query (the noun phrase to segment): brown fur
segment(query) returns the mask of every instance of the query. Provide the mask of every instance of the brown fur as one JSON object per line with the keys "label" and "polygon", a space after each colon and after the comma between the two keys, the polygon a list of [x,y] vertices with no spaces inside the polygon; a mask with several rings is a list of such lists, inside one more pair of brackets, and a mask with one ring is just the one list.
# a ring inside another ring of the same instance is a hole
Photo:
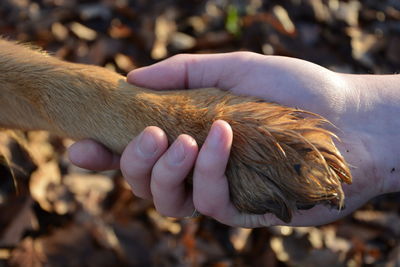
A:
{"label": "brown fur", "polygon": [[320,203],[329,203],[335,206],[341,207],[344,197],[341,187],[341,182],[351,183],[351,176],[348,166],[332,141],[333,133],[321,127],[327,122],[323,118],[307,112],[270,103],[251,97],[237,96],[214,88],[161,92],[153,91],[128,84],[123,76],[99,67],[64,62],[43,53],[0,39],[0,126],[27,130],[42,129],[75,139],[92,138],[102,143],[117,153],[122,152],[127,143],[147,126],[152,125],[158,126],[165,130],[171,143],[180,134],[185,133],[194,137],[200,146],[204,141],[212,123],[218,119],[226,120],[232,127],[234,134],[234,141],[230,158],[226,172],[229,181],[231,197],[236,207],[243,212],[262,214],[270,211],[284,221],[289,223],[293,211]]}

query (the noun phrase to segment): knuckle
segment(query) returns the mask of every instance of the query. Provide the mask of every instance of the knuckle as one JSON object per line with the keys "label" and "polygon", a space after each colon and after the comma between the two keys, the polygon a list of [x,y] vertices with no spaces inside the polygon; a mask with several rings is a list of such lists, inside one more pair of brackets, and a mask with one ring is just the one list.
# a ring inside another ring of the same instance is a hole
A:
{"label": "knuckle", "polygon": [[193,57],[193,54],[187,53],[182,53],[175,55],[171,57],[171,61],[172,59],[179,60],[184,60],[188,58],[189,57]]}
{"label": "knuckle", "polygon": [[195,171],[194,175],[197,177],[209,177],[215,174],[216,173],[215,170],[218,165],[218,163],[216,162],[211,162],[204,158],[198,158],[200,159],[196,162]]}
{"label": "knuckle", "polygon": [[257,53],[246,51],[239,51],[237,52],[233,52],[232,55],[233,56],[237,58],[239,60],[244,61],[249,59],[250,58],[251,58],[259,56]]}
{"label": "knuckle", "polygon": [[159,191],[173,190],[181,184],[176,180],[180,180],[178,178],[178,174],[174,175],[168,170],[164,167],[164,164],[156,164],[151,173],[151,178],[152,188],[153,188],[158,191]]}
{"label": "knuckle", "polygon": [[165,158],[161,158],[154,166],[151,172],[152,182],[154,182],[154,185],[164,190],[168,189],[171,190],[175,189],[181,185],[185,179],[187,175],[185,166],[173,166],[169,164]]}
{"label": "knuckle", "polygon": [[138,177],[146,175],[150,175],[158,159],[159,158],[145,159],[137,155],[137,153],[132,153],[135,151],[135,147],[130,147],[131,150],[130,153],[124,153],[121,157],[120,164],[120,168],[122,173],[124,177],[128,178],[129,177],[131,178]]}
{"label": "knuckle", "polygon": [[176,63],[185,65],[188,69],[190,66],[191,70],[193,66],[195,70],[196,69],[198,68],[197,64],[200,64],[199,55],[191,54],[187,53],[183,53],[181,54],[175,55],[170,58],[169,60]]}
{"label": "knuckle", "polygon": [[167,179],[162,175],[158,175],[153,172],[152,171],[151,180],[152,189],[157,191],[166,190],[171,188],[170,181]]}
{"label": "knuckle", "polygon": [[153,165],[145,164],[144,162],[136,161],[135,161],[131,159],[127,160],[121,159],[120,166],[121,172],[123,176],[127,179],[141,179],[139,178],[150,176],[150,175],[152,171]]}
{"label": "knuckle", "polygon": [[181,185],[180,180],[172,176],[166,175],[164,175],[161,173],[156,174],[152,171],[151,178],[152,189],[157,192],[162,191],[173,191],[177,189]]}
{"label": "knuckle", "polygon": [[136,173],[134,166],[125,158],[123,157],[121,158],[120,167],[122,175],[126,178],[132,178],[136,176],[137,172]]}
{"label": "knuckle", "polygon": [[178,54],[173,56],[168,59],[171,62],[182,62],[187,60],[190,56],[189,54],[181,53],[183,54]]}

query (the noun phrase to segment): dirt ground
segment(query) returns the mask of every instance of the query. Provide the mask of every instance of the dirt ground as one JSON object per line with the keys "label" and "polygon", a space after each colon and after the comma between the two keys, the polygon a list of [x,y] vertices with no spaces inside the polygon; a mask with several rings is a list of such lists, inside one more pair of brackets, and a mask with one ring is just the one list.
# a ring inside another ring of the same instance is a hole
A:
{"label": "dirt ground", "polygon": [[[45,132],[12,133],[0,132],[0,151],[3,155],[0,170],[0,266],[281,266],[400,266],[400,194],[385,195],[371,201],[348,217],[334,223],[319,227],[272,227],[253,230],[227,227],[207,218],[178,220],[163,217],[155,211],[151,203],[134,197],[118,171],[96,173],[77,168],[68,161],[65,148],[73,141],[60,139]],[[33,43],[66,60],[105,66],[125,74],[134,68],[145,66],[179,53],[212,53],[245,50],[270,55],[280,55],[301,58],[340,72],[359,73],[392,74],[400,71],[400,0],[363,1],[313,0],[262,1],[258,0],[237,1],[233,0],[186,1],[182,0],[104,0],[92,1],[62,0],[1,0],[0,5],[0,34],[11,39]],[[19,135],[23,141],[15,141],[14,135]]]}

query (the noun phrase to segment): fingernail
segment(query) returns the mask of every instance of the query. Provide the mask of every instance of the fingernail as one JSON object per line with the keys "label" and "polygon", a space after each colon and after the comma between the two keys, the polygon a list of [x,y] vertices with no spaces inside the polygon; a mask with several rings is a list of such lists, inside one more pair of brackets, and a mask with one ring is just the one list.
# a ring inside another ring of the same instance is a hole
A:
{"label": "fingernail", "polygon": [[183,143],[178,138],[177,140],[169,149],[167,154],[167,158],[168,162],[172,165],[179,165],[185,158],[185,149]]}
{"label": "fingernail", "polygon": [[152,133],[144,131],[139,137],[138,144],[138,150],[141,155],[146,158],[150,158],[154,156],[157,150],[157,144],[154,137]]}

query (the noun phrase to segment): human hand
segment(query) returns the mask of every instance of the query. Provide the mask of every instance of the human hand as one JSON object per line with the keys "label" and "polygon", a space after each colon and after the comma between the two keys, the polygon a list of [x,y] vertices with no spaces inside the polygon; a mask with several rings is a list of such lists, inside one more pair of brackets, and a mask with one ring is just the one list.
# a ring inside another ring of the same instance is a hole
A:
{"label": "human hand", "polygon": [[[273,102],[289,106],[294,106],[320,114],[328,119],[340,129],[337,133],[342,141],[337,145],[347,161],[356,168],[352,169],[354,183],[350,186],[344,185],[346,200],[346,208],[341,211],[335,210],[319,205],[307,211],[298,211],[292,219],[291,225],[317,225],[335,220],[351,212],[372,197],[389,191],[381,175],[372,170],[376,167],[376,161],[371,155],[375,144],[367,146],[366,142],[373,138],[372,127],[366,129],[365,124],[369,123],[366,111],[361,108],[356,109],[360,95],[350,78],[302,60],[280,57],[270,57],[244,52],[239,53],[208,55],[182,55],[174,57],[152,66],[133,71],[128,76],[128,81],[137,85],[159,90],[216,87],[238,94],[257,96]],[[243,214],[237,211],[229,200],[228,182],[224,174],[232,139],[232,131],[226,122],[218,121],[213,124],[206,142],[199,151],[194,139],[187,135],[182,135],[168,148],[166,136],[160,128],[148,127],[128,145],[121,157],[120,168],[136,196],[153,200],[157,210],[164,215],[175,217],[190,216],[195,208],[200,212],[228,225],[250,227],[284,224],[272,214],[261,215]],[[84,140],[70,148],[71,160],[78,165],[86,168],[99,170],[119,167],[119,157],[108,152],[100,145],[89,140]],[[193,191],[187,191],[184,180],[194,165]]]}

